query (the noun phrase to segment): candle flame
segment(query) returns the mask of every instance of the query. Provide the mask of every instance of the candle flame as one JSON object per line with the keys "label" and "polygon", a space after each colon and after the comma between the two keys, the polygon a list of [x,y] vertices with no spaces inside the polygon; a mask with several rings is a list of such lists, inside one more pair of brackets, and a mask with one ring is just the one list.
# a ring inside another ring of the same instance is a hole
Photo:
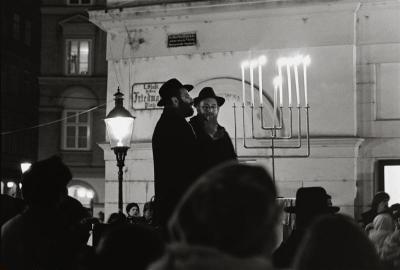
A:
{"label": "candle flame", "polygon": [[251,59],[250,66],[251,67],[253,67],[258,65],[258,63],[257,59],[253,59],[252,61]]}
{"label": "candle flame", "polygon": [[277,65],[280,66],[286,65],[288,60],[286,57],[282,57],[277,60]]}
{"label": "candle flame", "polygon": [[247,61],[243,61],[241,64],[241,68],[243,69],[249,67],[250,64],[249,61],[245,60]]}
{"label": "candle flame", "polygon": [[311,61],[310,56],[308,55],[303,57],[303,62],[305,65],[309,65]]}
{"label": "candle flame", "polygon": [[265,65],[267,61],[267,59],[265,55],[263,55],[259,57],[258,60],[258,64],[261,65]]}
{"label": "candle flame", "polygon": [[305,58],[301,55],[298,55],[296,56],[293,58],[292,57],[292,61],[293,65],[297,66],[298,65],[304,61],[303,59]]}

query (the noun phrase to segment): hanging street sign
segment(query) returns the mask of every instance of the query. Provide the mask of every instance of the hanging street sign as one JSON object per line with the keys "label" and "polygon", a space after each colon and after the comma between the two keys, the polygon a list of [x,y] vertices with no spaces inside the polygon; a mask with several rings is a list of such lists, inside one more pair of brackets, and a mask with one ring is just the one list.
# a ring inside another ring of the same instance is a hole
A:
{"label": "hanging street sign", "polygon": [[147,82],[145,83],[136,83],[132,85],[130,96],[130,102],[132,109],[137,110],[161,109],[164,109],[156,105],[160,99],[159,92],[158,94],[159,89],[165,82]]}
{"label": "hanging street sign", "polygon": [[196,46],[197,44],[197,36],[196,32],[188,32],[184,33],[174,34],[169,34],[168,37],[167,47],[170,48],[175,47],[192,46]]}

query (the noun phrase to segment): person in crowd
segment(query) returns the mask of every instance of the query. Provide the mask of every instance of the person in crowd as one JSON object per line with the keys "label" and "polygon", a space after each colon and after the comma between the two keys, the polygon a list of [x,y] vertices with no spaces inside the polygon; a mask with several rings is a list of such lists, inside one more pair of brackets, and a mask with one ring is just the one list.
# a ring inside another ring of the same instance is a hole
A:
{"label": "person in crowd", "polygon": [[138,204],[134,202],[132,203],[127,204],[126,208],[127,218],[128,223],[135,224],[141,224],[145,222],[144,218],[140,216],[140,209]]}
{"label": "person in crowd", "polygon": [[204,87],[199,93],[198,97],[194,98],[194,105],[197,111],[197,115],[191,118],[189,123],[191,124],[196,134],[199,145],[198,152],[201,167],[201,171],[205,172],[211,168],[225,161],[234,160],[237,158],[231,139],[225,128],[218,124],[218,116],[220,108],[224,104],[225,100],[223,97],[217,96],[212,87]]}
{"label": "person in crowd", "polygon": [[392,217],[389,213],[382,213],[377,215],[374,219],[372,223],[372,228],[368,232],[368,236],[374,245],[379,256],[385,263],[388,269],[395,266],[395,265],[400,266],[400,236],[399,231],[395,229],[395,224]]}
{"label": "person in crowd", "polygon": [[184,269],[188,270],[225,269],[267,270],[272,268],[270,257],[277,240],[277,234],[278,218],[281,213],[281,209],[276,202],[276,189],[271,177],[263,167],[229,162],[213,169],[201,177],[186,193],[175,210],[169,224],[169,230],[172,242],[168,247],[164,256],[148,269],[153,270],[171,270]]}
{"label": "person in crowd", "polygon": [[152,199],[144,204],[143,212],[143,216],[145,221],[145,224],[153,226],[154,224],[153,220],[154,206],[154,201],[152,197]]}
{"label": "person in crowd", "polygon": [[99,211],[98,214],[98,218],[100,223],[104,223],[105,218],[104,213],[103,211]]}
{"label": "person in crowd", "polygon": [[162,256],[165,247],[161,236],[152,228],[148,226],[128,224],[120,224],[120,225],[112,228],[104,233],[100,238],[98,245],[96,245],[93,269],[102,270],[116,269],[121,270],[129,269],[136,270],[146,270],[149,264],[150,264]]}
{"label": "person in crowd", "polygon": [[32,164],[31,168],[22,175],[22,195],[28,206],[25,211],[11,219],[2,227],[1,236],[1,257],[3,266],[8,270],[31,269],[73,269],[78,266],[80,254],[84,253],[89,235],[89,231],[85,231],[86,225],[81,225],[81,221],[88,216],[82,205],[74,199],[68,196],[67,185],[73,176],[68,168],[59,157],[54,156]]}
{"label": "person in crowd", "polygon": [[392,217],[395,224],[396,229],[399,229],[400,231],[400,204],[398,203],[394,203],[396,204],[391,205],[389,209],[389,211]]}
{"label": "person in crowd", "polygon": [[338,212],[341,208],[331,205],[330,198],[325,189],[321,187],[304,187],[298,189],[296,193],[296,201],[294,206],[283,208],[286,212],[295,214],[295,227],[290,236],[284,241],[281,244],[275,251],[273,256],[275,268],[287,268],[292,266],[293,260],[298,250],[300,244],[303,239],[306,232],[312,221],[318,217],[325,214],[330,214]]}
{"label": "person in crowd", "polygon": [[335,215],[325,215],[318,218],[315,221],[308,229],[303,241],[299,247],[299,251],[294,260],[294,269],[299,270],[320,270],[324,269],[335,270],[377,270],[382,269],[379,259],[371,242],[356,222],[347,216],[339,214]]}
{"label": "person in crowd", "polygon": [[127,217],[123,213],[115,212],[111,214],[110,215],[107,221],[107,224],[116,225],[124,224],[128,223]]}
{"label": "person in crowd", "polygon": [[155,127],[152,139],[152,144],[154,164],[155,194],[155,219],[160,229],[166,232],[166,224],[176,205],[183,194],[186,190],[195,180],[199,173],[198,164],[195,159],[197,149],[196,136],[191,126],[184,118],[192,116],[194,112],[193,106],[193,100],[188,93],[193,89],[193,85],[184,85],[175,78],[173,78],[164,83],[159,90],[160,99],[157,105],[164,107],[162,114]]}
{"label": "person in crowd", "polygon": [[368,224],[372,223],[374,219],[378,214],[383,213],[388,211],[388,203],[390,199],[390,197],[388,193],[381,191],[376,193],[372,201],[371,208],[371,209],[361,214],[361,219],[362,227],[365,228]]}
{"label": "person in crowd", "polygon": [[0,227],[6,222],[10,219],[23,211],[26,206],[25,202],[21,199],[12,197],[7,194],[0,194]]}

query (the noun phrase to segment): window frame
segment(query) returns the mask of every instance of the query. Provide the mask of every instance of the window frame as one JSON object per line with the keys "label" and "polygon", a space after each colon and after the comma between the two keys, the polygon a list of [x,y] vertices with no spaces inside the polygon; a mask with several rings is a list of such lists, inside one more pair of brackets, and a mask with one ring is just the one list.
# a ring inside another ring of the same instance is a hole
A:
{"label": "window frame", "polygon": [[[66,38],[64,43],[65,47],[65,67],[64,65],[65,71],[65,75],[68,76],[79,76],[84,77],[91,76],[92,74],[92,69],[93,43],[93,39],[91,38]],[[81,73],[73,74],[69,73],[68,65],[69,63],[69,49],[68,42],[70,42],[71,41],[88,41],[89,45],[88,65],[88,70],[87,74],[79,74]]]}
{"label": "window frame", "polygon": [[82,0],[76,0],[79,2],[77,3],[71,3],[71,0],[67,0],[66,3],[69,6],[88,6],[93,5],[93,0],[89,0],[89,3],[88,4],[84,4],[83,5]]}
{"label": "window frame", "polygon": [[[84,109],[67,109],[63,110],[62,133],[61,148],[62,150],[71,151],[90,151],[91,149],[92,133],[91,129],[92,123],[92,117],[91,112],[86,112],[88,119],[86,123],[80,123],[75,121],[75,123],[68,123],[66,118],[68,114],[69,113],[73,112],[77,114],[78,114],[87,110]],[[82,126],[87,127],[87,144],[85,148],[81,147],[81,149],[78,145],[79,142],[78,137],[79,127],[84,127]],[[72,126],[76,128],[75,133],[75,147],[68,147],[67,144],[67,128],[68,126]]]}

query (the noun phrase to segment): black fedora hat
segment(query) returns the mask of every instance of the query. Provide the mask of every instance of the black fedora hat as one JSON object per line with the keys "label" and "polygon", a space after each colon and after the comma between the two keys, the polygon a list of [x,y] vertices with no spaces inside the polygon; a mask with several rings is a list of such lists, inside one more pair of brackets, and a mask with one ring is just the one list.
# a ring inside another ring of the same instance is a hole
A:
{"label": "black fedora hat", "polygon": [[187,84],[183,85],[180,81],[175,78],[172,78],[166,82],[161,86],[159,90],[159,94],[161,98],[159,102],[158,101],[157,106],[164,106],[165,104],[165,99],[172,97],[177,95],[177,91],[182,88],[184,88],[188,90],[186,91],[190,91],[194,88],[193,85],[189,85]]}
{"label": "black fedora hat", "polygon": [[302,188],[299,188],[296,193],[296,206],[285,207],[284,210],[289,213],[295,213],[295,214],[312,212],[313,213],[335,213],[339,211],[341,207],[333,206],[331,205],[330,200],[331,197],[327,194],[325,189],[321,187],[306,187]]}
{"label": "black fedora hat", "polygon": [[224,98],[216,95],[212,87],[204,87],[200,92],[198,96],[199,97],[194,98],[194,105],[197,106],[200,102],[202,100],[208,98],[215,98],[217,102],[218,106],[222,106],[224,104],[225,100]]}

